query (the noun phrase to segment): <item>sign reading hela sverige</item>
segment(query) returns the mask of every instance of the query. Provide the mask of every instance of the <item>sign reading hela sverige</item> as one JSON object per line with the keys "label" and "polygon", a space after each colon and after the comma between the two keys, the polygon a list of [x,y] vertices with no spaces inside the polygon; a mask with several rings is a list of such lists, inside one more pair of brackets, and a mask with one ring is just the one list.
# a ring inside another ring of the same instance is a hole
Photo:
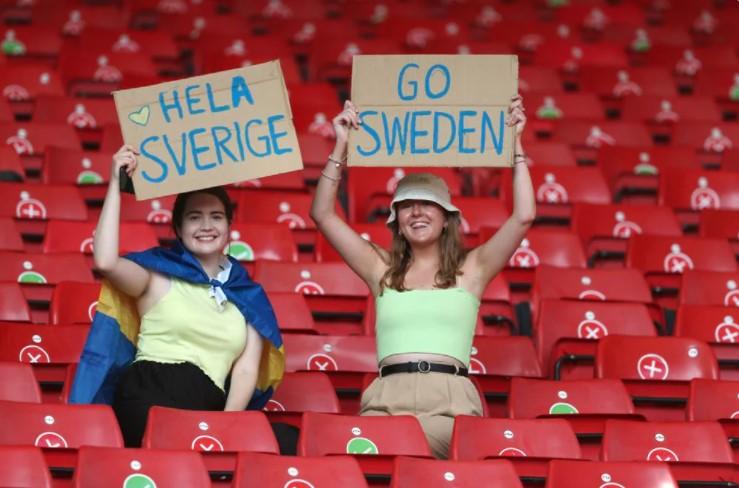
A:
{"label": "sign reading hela sverige", "polygon": [[359,130],[350,131],[348,163],[355,166],[512,166],[514,134],[504,123],[511,98],[517,93],[518,75],[517,57],[510,55],[360,55],[353,58],[352,86],[352,100],[359,110],[361,123]]}
{"label": "sign reading hela sverige", "polygon": [[139,165],[133,177],[136,196],[139,200],[251,179],[301,169],[302,162],[288,97],[279,61],[272,62],[145,87],[114,92],[114,98],[124,141],[137,149]]}

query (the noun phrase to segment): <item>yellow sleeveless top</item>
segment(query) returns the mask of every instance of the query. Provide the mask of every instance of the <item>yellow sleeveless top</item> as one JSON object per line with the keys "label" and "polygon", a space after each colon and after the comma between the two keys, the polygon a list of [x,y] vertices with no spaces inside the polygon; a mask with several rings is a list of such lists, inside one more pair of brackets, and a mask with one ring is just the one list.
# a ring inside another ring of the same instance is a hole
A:
{"label": "yellow sleeveless top", "polygon": [[216,301],[209,293],[210,285],[196,285],[171,277],[170,290],[147,313],[142,316],[135,361],[144,360],[165,363],[178,363],[189,362],[199,367],[219,388],[224,389],[225,378],[229,373],[234,362],[244,350],[247,338],[247,331],[245,318],[234,304],[226,301],[220,310]]}

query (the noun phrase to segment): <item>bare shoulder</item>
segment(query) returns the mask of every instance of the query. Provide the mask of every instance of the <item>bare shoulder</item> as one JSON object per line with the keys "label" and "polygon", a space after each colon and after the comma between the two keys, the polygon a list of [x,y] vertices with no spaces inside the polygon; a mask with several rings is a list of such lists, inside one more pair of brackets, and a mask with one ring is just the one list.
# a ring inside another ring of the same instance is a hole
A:
{"label": "bare shoulder", "polygon": [[139,313],[141,316],[147,312],[167,294],[171,286],[171,278],[155,272],[152,272],[148,286],[137,302]]}

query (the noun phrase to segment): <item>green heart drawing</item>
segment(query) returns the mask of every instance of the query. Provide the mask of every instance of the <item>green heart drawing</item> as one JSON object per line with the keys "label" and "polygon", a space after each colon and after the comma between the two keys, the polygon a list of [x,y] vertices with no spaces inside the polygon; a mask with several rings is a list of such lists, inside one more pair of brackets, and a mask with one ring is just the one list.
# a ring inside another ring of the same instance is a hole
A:
{"label": "green heart drawing", "polygon": [[138,110],[129,114],[128,117],[131,121],[138,125],[145,126],[148,124],[150,113],[150,109],[148,105],[145,105]]}

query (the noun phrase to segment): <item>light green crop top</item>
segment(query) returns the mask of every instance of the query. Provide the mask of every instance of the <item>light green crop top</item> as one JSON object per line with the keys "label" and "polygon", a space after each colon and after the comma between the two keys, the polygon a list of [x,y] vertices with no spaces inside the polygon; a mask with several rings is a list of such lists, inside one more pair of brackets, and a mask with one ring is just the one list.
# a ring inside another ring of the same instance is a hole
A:
{"label": "light green crop top", "polygon": [[199,367],[219,388],[224,389],[225,380],[234,362],[244,350],[247,338],[246,320],[236,306],[228,301],[224,302],[222,310],[218,306],[216,300],[209,295],[209,285],[195,285],[172,277],[169,291],[142,317],[137,347],[136,361],[145,360],[163,363],[176,363],[189,362]]}
{"label": "light green crop top", "polygon": [[386,287],[382,294],[376,297],[376,332],[378,363],[390,355],[409,353],[426,353],[447,355],[459,360],[465,365],[469,364],[472,343],[480,302],[474,295],[462,288],[457,287],[448,289],[412,290],[400,292]]}

